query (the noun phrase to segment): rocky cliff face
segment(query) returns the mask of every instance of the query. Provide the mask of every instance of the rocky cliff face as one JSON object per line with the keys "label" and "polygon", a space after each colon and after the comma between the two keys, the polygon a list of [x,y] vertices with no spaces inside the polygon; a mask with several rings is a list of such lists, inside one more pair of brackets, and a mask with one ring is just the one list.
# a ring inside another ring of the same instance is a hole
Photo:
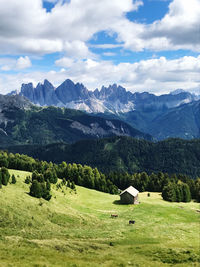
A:
{"label": "rocky cliff face", "polygon": [[[164,94],[159,96],[146,92],[140,93],[131,93],[124,88],[115,84],[105,87],[103,86],[100,90],[90,91],[82,84],[78,83],[76,84],[68,79],[55,89],[49,81],[45,80],[43,84],[39,83],[35,89],[31,83],[22,85],[19,95],[24,96],[34,103],[40,106],[52,106],[63,107],[85,111],[89,113],[101,113],[101,116],[108,118],[116,118],[127,122],[140,131],[151,134],[155,138],[160,140],[170,137],[180,137],[188,139],[193,138],[197,138],[200,136],[199,132],[198,113],[200,117],[197,101],[200,99],[200,97],[180,89],[174,91],[168,94]],[[196,107],[193,113],[193,105]]]}
{"label": "rocky cliff face", "polygon": [[45,80],[43,85],[40,83],[34,88],[32,83],[22,84],[21,90],[19,94],[24,96],[29,99],[33,103],[42,106],[55,106],[71,108],[82,110],[92,113],[100,113],[109,112],[114,113],[127,112],[135,110],[159,110],[173,108],[185,103],[189,103],[197,99],[197,97],[189,93],[179,89],[169,94],[158,96],[147,92],[141,93],[131,93],[121,86],[114,84],[107,87],[103,86],[100,90],[90,91],[82,84],[78,83],[74,84],[71,80],[67,79],[59,86],[56,89],[49,81]]}
{"label": "rocky cliff face", "polygon": [[59,105],[59,100],[55,92],[55,89],[51,83],[47,80],[46,81],[45,79],[44,84],[38,83],[38,85],[34,88],[32,83],[24,84],[22,84],[21,90],[19,94],[25,97],[31,101],[32,103],[37,104],[42,106],[47,105],[55,105],[55,106]]}

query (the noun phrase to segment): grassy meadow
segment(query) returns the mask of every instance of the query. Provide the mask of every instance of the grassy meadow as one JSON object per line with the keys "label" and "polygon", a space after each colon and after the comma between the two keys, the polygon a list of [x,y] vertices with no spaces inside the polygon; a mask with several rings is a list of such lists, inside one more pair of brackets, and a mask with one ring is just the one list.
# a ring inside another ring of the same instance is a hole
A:
{"label": "grassy meadow", "polygon": [[[200,225],[198,209],[200,208],[198,203],[171,203],[163,201],[160,193],[153,193],[147,198],[147,192],[139,194],[140,205],[119,205],[119,196],[115,196],[77,186],[77,194],[64,187],[58,190],[52,185],[52,199],[48,202],[42,199],[38,199],[28,196],[29,186],[23,182],[29,173],[20,171],[10,170],[10,174],[16,174],[17,184],[10,184],[0,190],[0,266],[26,267],[89,266],[149,266],[199,266],[199,243]],[[129,225],[129,220],[135,220],[135,225]],[[111,218],[111,214],[118,214],[118,218]]]}

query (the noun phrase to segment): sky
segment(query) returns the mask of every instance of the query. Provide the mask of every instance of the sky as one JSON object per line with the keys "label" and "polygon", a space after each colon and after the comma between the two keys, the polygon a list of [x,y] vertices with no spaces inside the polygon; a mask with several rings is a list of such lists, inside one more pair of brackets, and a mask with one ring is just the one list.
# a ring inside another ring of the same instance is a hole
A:
{"label": "sky", "polygon": [[81,82],[90,90],[116,83],[133,92],[141,92],[145,91],[157,94],[162,94],[181,88],[200,95],[200,0],[45,0],[0,0],[0,93],[5,94],[13,90],[20,90],[21,84],[31,82],[35,85],[47,78],[55,87],[68,78],[75,82]]}

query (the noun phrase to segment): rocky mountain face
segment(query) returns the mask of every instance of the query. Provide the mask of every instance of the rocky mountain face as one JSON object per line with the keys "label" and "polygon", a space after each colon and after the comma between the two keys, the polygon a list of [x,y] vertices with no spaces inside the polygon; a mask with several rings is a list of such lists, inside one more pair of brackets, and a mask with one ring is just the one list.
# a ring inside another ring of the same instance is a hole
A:
{"label": "rocky mountain face", "polygon": [[6,109],[13,108],[24,109],[28,109],[32,107],[33,105],[28,99],[24,97],[19,95],[1,95],[0,93],[0,110],[1,112]]}
{"label": "rocky mountain face", "polygon": [[179,89],[169,94],[158,96],[147,92],[141,93],[131,93],[121,86],[114,84],[107,87],[103,86],[100,90],[90,91],[81,83],[73,83],[71,80],[67,79],[59,86],[56,89],[49,81],[45,80],[43,84],[40,83],[34,88],[32,83],[26,84],[22,84],[20,93],[18,94],[26,97],[33,103],[42,106],[47,106],[51,105],[54,106],[71,108],[86,111],[90,113],[99,113],[110,112],[114,114],[122,113],[137,110],[150,110],[148,109],[160,110],[177,107],[182,104],[191,102],[198,99],[197,97],[189,93]]}
{"label": "rocky mountain face", "polygon": [[181,89],[178,89],[168,94],[164,94],[159,96],[146,92],[140,93],[131,93],[121,86],[114,84],[107,87],[103,87],[90,92],[83,84],[78,83],[74,84],[71,80],[67,79],[59,86],[56,89],[49,81],[45,80],[43,84],[40,83],[34,88],[32,83],[22,85],[19,95],[28,98],[31,102],[40,106],[51,106],[64,107],[73,109],[86,111],[108,119],[113,118],[122,120],[129,123],[133,127],[140,131],[148,133],[158,140],[164,139],[170,137],[179,137],[189,139],[199,137],[198,112],[199,112],[197,107],[194,112],[193,105],[198,106],[198,101],[200,97],[192,94]]}
{"label": "rocky mountain face", "polygon": [[[86,139],[92,139],[115,136],[131,136],[139,139],[142,138],[149,140],[153,138],[149,135],[141,132],[135,129],[128,124],[122,121],[114,119],[106,119],[96,116],[89,115],[84,112],[64,108],[52,107],[39,107],[33,104],[21,95],[4,96],[0,94],[0,142],[1,146],[17,145],[22,144],[40,144],[40,145],[59,142],[72,143],[79,140]],[[43,99],[43,95],[39,96]]]}

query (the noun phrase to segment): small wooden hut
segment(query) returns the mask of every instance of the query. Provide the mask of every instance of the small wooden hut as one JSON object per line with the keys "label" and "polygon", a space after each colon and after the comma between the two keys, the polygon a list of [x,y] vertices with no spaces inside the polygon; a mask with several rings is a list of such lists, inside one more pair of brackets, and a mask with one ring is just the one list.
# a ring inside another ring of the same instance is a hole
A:
{"label": "small wooden hut", "polygon": [[139,191],[132,186],[129,187],[123,191],[121,192],[120,196],[120,200],[122,204],[139,204],[138,199],[138,195]]}

